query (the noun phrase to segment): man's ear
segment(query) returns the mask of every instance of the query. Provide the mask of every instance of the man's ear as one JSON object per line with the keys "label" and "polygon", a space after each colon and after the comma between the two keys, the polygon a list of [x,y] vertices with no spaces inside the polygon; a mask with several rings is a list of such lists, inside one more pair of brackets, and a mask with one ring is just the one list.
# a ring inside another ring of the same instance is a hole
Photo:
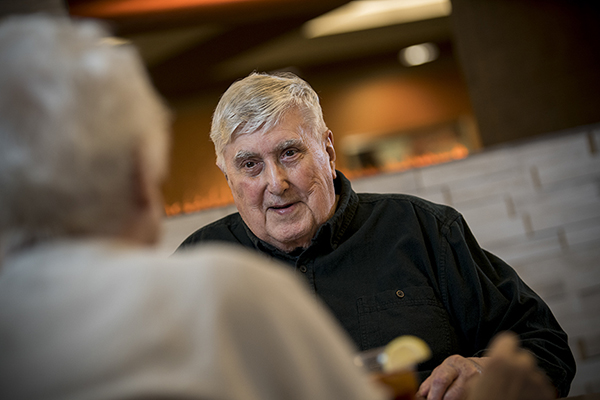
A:
{"label": "man's ear", "polygon": [[221,171],[225,177],[225,178],[228,182],[228,177],[224,164],[217,162],[216,164],[217,166]]}
{"label": "man's ear", "polygon": [[229,182],[228,177],[228,176],[225,170],[221,169],[221,171],[223,174],[227,182]]}
{"label": "man's ear", "polygon": [[325,141],[325,149],[329,157],[329,161],[333,176],[334,180],[337,176],[335,168],[336,154],[334,146],[334,141],[333,134],[331,130],[328,130],[326,134]]}

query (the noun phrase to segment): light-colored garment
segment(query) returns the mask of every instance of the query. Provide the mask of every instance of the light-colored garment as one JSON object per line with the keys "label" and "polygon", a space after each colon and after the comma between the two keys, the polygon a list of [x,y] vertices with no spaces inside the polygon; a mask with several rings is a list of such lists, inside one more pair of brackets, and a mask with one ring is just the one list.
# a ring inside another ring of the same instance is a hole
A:
{"label": "light-colored garment", "polygon": [[267,260],[231,247],[209,246],[168,258],[166,254],[129,247],[121,243],[92,240],[55,242],[37,246],[6,257],[0,272],[0,399],[123,399],[128,398],[243,399],[380,399],[381,395],[352,363],[353,347],[327,312],[289,272]]}

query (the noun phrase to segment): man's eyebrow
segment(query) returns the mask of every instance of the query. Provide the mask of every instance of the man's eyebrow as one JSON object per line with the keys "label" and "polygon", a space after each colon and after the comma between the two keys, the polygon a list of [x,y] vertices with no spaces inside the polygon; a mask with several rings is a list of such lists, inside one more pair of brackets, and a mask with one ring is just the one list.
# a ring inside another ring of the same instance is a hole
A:
{"label": "man's eyebrow", "polygon": [[275,147],[275,151],[277,152],[281,152],[286,149],[290,147],[297,147],[304,148],[305,146],[302,140],[298,139],[289,139],[280,143],[276,146]]}
{"label": "man's eyebrow", "polygon": [[252,158],[257,156],[257,153],[249,151],[243,150],[239,150],[234,157],[234,162],[237,163],[242,161],[246,159]]}
{"label": "man's eyebrow", "polygon": [[[295,147],[304,148],[305,146],[303,141],[299,139],[288,139],[276,145],[273,150],[275,153],[279,153],[291,147]],[[234,159],[234,163],[238,163],[244,160],[258,157],[258,153],[246,150],[240,150],[235,154]]]}

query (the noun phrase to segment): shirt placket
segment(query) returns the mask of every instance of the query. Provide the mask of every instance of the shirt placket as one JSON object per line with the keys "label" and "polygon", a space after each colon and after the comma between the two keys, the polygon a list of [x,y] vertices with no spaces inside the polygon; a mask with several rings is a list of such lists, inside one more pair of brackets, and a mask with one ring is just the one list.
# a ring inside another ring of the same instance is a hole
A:
{"label": "shirt placket", "polygon": [[295,264],[295,268],[298,272],[304,276],[310,288],[311,292],[316,293],[315,279],[314,272],[314,268],[315,260],[311,258],[301,255],[297,260]]}

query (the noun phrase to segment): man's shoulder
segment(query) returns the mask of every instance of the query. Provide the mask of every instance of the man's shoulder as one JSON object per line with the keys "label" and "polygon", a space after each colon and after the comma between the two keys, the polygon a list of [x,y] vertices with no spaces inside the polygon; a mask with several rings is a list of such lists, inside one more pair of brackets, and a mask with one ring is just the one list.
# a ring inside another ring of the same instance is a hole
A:
{"label": "man's shoulder", "polygon": [[358,193],[359,203],[365,206],[381,208],[389,212],[393,211],[400,212],[408,212],[424,216],[431,216],[444,223],[449,223],[460,217],[460,213],[452,207],[444,204],[436,203],[430,200],[410,194],[390,193]]}
{"label": "man's shoulder", "polygon": [[246,234],[243,226],[243,222],[240,214],[236,212],[221,218],[198,229],[187,237],[178,248],[178,250],[204,242],[210,242],[214,241],[221,242],[225,242],[240,243],[240,235]]}

